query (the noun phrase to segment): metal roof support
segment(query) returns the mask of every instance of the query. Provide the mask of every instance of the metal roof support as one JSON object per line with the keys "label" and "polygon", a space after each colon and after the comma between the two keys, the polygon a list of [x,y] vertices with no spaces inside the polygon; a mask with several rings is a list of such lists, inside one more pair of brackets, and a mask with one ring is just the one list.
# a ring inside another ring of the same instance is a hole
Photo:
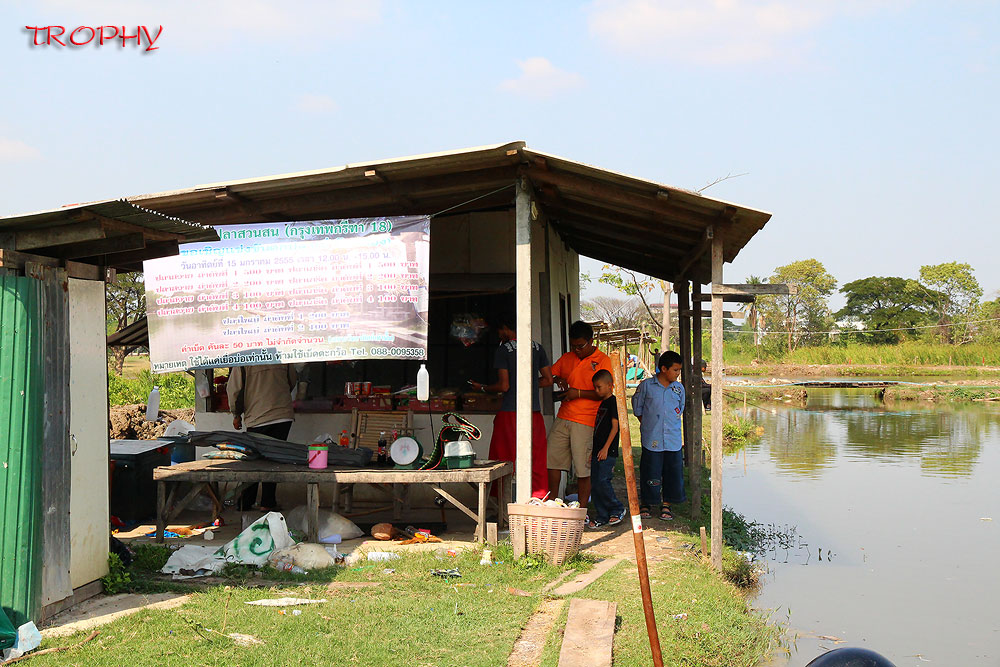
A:
{"label": "metal roof support", "polygon": [[528,503],[532,494],[531,474],[532,466],[532,305],[532,276],[531,196],[526,178],[520,177],[516,186],[515,217],[516,307],[516,333],[518,342],[516,352],[517,381],[516,386],[516,461],[515,474],[517,503]]}

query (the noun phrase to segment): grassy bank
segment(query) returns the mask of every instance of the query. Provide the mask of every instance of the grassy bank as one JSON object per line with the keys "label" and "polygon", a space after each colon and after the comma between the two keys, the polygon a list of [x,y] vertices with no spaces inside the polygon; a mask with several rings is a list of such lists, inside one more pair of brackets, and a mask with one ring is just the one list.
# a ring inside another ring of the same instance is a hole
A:
{"label": "grassy bank", "polygon": [[885,388],[883,396],[883,400],[888,403],[895,402],[943,402],[954,403],[983,402],[1000,400],[1000,387],[950,386],[937,385],[928,387],[924,386],[900,385]]}
{"label": "grassy bank", "polygon": [[[753,667],[768,655],[780,629],[767,623],[762,615],[749,609],[739,590],[722,580],[694,556],[686,556],[679,560],[654,563],[650,569],[651,589],[659,636],[665,664],[737,667]],[[650,665],[650,650],[635,566],[629,562],[624,562],[580,593],[579,597],[616,602],[619,622],[613,645],[613,664],[618,665]],[[568,611],[567,604],[547,642],[541,664],[545,667],[556,667]],[[684,540],[684,535],[670,534],[671,540]]]}
{"label": "grassy bank", "polygon": [[[755,360],[767,365],[791,364],[796,365],[830,365],[893,366],[907,367],[918,366],[1000,367],[1000,347],[976,344],[958,345],[939,344],[911,341],[892,345],[878,345],[855,343],[803,346],[789,352],[776,345],[766,345],[756,348],[747,341],[726,341],[725,360],[727,365],[747,366]],[[711,346],[705,346],[706,355]]]}

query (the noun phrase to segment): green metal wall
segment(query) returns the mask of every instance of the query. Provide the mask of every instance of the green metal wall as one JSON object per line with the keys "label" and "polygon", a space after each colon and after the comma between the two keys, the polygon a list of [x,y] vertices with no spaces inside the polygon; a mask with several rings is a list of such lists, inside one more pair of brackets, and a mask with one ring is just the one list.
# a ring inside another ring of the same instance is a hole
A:
{"label": "green metal wall", "polygon": [[39,621],[41,593],[41,488],[44,403],[41,375],[41,335],[38,281],[26,277],[0,276],[0,606],[16,626],[28,620]]}

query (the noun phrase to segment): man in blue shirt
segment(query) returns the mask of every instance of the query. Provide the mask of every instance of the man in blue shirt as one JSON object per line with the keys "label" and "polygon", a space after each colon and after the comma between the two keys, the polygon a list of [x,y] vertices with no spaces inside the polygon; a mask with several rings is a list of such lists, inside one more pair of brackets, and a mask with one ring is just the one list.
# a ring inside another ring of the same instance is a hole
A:
{"label": "man in blue shirt", "polygon": [[633,412],[640,422],[642,450],[640,465],[640,490],[641,500],[640,513],[643,518],[650,518],[652,508],[662,506],[659,517],[664,520],[673,519],[668,503],[680,503],[686,500],[684,485],[682,445],[683,441],[681,425],[686,396],[683,385],[677,381],[682,367],[682,359],[675,351],[665,351],[659,358],[657,363],[658,371],[656,375],[640,383],[632,399]]}

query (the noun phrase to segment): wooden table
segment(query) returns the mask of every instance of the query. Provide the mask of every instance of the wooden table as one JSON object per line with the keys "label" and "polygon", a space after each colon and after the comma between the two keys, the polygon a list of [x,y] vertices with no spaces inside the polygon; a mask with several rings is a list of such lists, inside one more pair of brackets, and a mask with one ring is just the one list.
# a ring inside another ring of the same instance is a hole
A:
{"label": "wooden table", "polygon": [[[511,496],[513,463],[501,461],[476,461],[472,467],[463,469],[416,470],[337,468],[313,469],[303,466],[266,461],[198,460],[170,466],[156,467],[152,473],[158,487],[156,540],[162,543],[166,525],[177,517],[196,496],[205,491],[212,500],[216,517],[222,512],[222,505],[217,488],[218,483],[237,483],[237,488],[228,494],[237,497],[244,488],[259,482],[298,483],[307,485],[306,531],[309,542],[318,542],[319,484],[390,484],[395,485],[426,484],[447,501],[476,521],[476,539],[484,542],[486,535],[486,516],[488,489],[494,482],[498,482],[499,523],[506,524],[506,505]],[[469,484],[478,488],[478,511],[474,511],[442,488],[445,483]],[[175,502],[178,490],[182,483],[192,483],[192,487],[179,502]],[[393,508],[403,501],[396,495]]]}

